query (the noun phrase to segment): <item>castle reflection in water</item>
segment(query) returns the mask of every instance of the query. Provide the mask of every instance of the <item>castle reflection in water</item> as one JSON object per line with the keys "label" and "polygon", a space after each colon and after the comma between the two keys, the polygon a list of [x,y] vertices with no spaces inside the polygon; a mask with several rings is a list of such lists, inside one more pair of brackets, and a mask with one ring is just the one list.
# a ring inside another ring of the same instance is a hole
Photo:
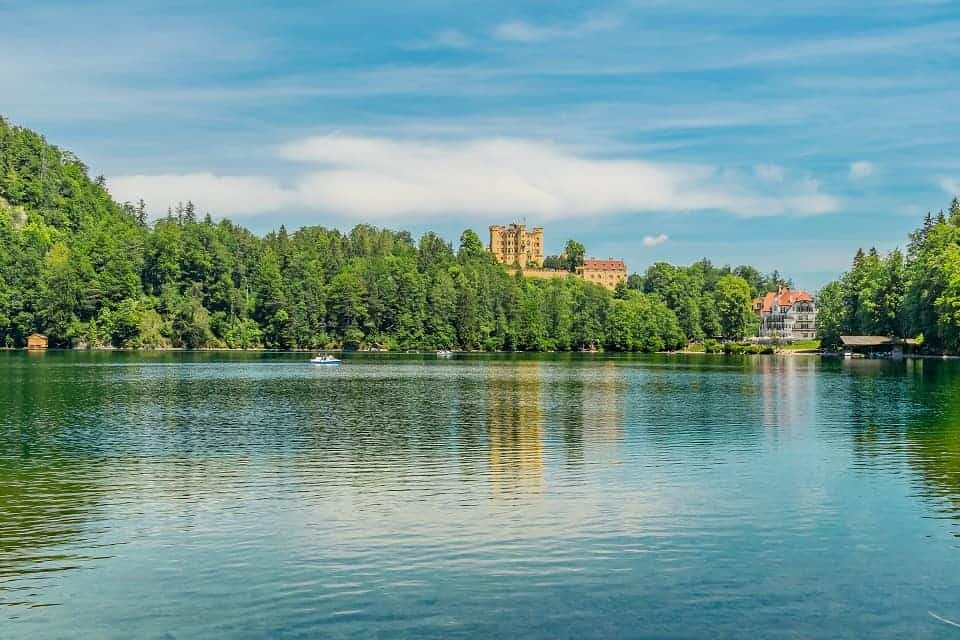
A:
{"label": "castle reflection in water", "polygon": [[486,387],[486,419],[489,453],[489,474],[493,493],[538,492],[545,488],[545,439],[554,437],[566,445],[558,448],[566,453],[558,462],[570,464],[583,461],[585,443],[589,445],[592,456],[602,459],[616,458],[622,444],[626,388],[621,368],[611,363],[581,368],[564,368],[552,367],[541,362],[526,362],[500,370],[488,380]]}
{"label": "castle reflection in water", "polygon": [[518,489],[529,490],[542,488],[544,480],[543,437],[544,426],[542,404],[541,363],[524,363],[506,371],[490,380],[487,390],[487,419],[491,484],[495,491],[511,492]]}

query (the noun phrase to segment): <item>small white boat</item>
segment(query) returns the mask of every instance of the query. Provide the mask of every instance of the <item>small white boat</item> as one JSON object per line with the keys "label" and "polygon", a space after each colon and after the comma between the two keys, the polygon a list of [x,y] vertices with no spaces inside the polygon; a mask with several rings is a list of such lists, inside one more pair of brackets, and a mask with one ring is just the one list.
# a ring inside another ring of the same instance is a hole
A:
{"label": "small white boat", "polygon": [[435,355],[439,358],[449,358],[453,355],[452,351],[443,349],[445,350],[438,350]]}
{"label": "small white boat", "polygon": [[331,355],[327,354],[325,355],[318,355],[310,360],[309,362],[313,364],[320,365],[339,365],[343,361]]}

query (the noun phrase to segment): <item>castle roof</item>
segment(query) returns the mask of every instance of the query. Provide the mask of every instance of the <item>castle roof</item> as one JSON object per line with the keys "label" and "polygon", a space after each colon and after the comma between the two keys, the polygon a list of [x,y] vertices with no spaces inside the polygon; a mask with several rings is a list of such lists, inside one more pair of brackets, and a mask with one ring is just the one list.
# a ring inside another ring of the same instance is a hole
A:
{"label": "castle roof", "polygon": [[625,261],[616,259],[599,260],[591,258],[584,261],[583,268],[585,270],[602,271],[626,271]]}

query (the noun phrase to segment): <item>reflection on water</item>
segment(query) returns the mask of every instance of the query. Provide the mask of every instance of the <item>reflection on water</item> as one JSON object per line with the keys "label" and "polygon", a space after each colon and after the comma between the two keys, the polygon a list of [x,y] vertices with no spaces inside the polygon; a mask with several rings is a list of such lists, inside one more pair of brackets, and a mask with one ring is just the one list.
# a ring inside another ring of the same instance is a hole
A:
{"label": "reflection on water", "polygon": [[71,447],[58,444],[59,416],[68,406],[82,403],[84,391],[76,388],[58,389],[42,367],[42,355],[28,354],[22,365],[36,365],[40,375],[19,375],[19,371],[6,369],[0,376],[0,416],[0,492],[0,606],[41,604],[36,599],[46,583],[53,579],[57,572],[79,567],[99,553],[85,532],[95,527],[100,489],[86,474],[86,466],[72,455]]}
{"label": "reflection on water", "polygon": [[763,426],[775,428],[803,424],[805,416],[809,416],[816,408],[816,396],[812,388],[817,382],[817,361],[811,358],[797,357],[795,358],[761,358],[757,363],[761,375],[759,379],[763,406]]}
{"label": "reflection on water", "polygon": [[50,354],[0,353],[0,634],[2,638],[67,637],[703,637],[942,637],[950,628],[926,612],[960,620],[960,544],[960,363],[935,361],[834,361],[803,357],[479,357],[453,361],[357,355],[339,370],[304,366],[297,355],[219,354]]}
{"label": "reflection on water", "polygon": [[541,363],[527,362],[514,367],[505,377],[494,377],[487,386],[487,423],[489,442],[490,478],[495,492],[508,494],[521,489],[529,490],[542,488],[544,477],[543,427],[540,390]]}
{"label": "reflection on water", "polygon": [[[895,470],[901,462],[917,472],[921,482],[917,487],[923,496],[934,500],[933,507],[937,512],[954,519],[960,518],[960,368],[955,363],[932,360],[909,360],[897,367],[883,361],[867,360],[844,362],[844,370],[849,373],[851,399],[845,408],[849,413],[855,452],[867,467]],[[954,531],[960,537],[960,526]]]}
{"label": "reflection on water", "polygon": [[[77,568],[102,553],[86,536],[96,518],[98,490],[83,479],[82,472],[67,460],[52,460],[44,464],[13,464],[7,459],[0,464],[0,559],[0,605],[38,604],[33,599],[42,591],[45,582],[54,579],[56,572]],[[69,478],[75,475],[81,476],[74,481]]]}

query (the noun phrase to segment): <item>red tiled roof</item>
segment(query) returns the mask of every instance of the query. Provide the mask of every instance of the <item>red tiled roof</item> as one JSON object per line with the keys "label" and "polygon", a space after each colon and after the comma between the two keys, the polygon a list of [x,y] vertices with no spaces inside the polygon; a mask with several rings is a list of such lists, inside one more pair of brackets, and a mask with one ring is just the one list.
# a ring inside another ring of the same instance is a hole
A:
{"label": "red tiled roof", "polygon": [[779,306],[790,306],[797,302],[812,302],[813,298],[810,294],[804,291],[794,291],[787,289],[781,289],[776,292],[767,292],[763,297],[756,299],[754,305],[760,313],[769,313],[775,304],[779,304]]}
{"label": "red tiled roof", "polygon": [[625,261],[621,260],[607,259],[609,260],[588,259],[584,261],[583,270],[626,271]]}

